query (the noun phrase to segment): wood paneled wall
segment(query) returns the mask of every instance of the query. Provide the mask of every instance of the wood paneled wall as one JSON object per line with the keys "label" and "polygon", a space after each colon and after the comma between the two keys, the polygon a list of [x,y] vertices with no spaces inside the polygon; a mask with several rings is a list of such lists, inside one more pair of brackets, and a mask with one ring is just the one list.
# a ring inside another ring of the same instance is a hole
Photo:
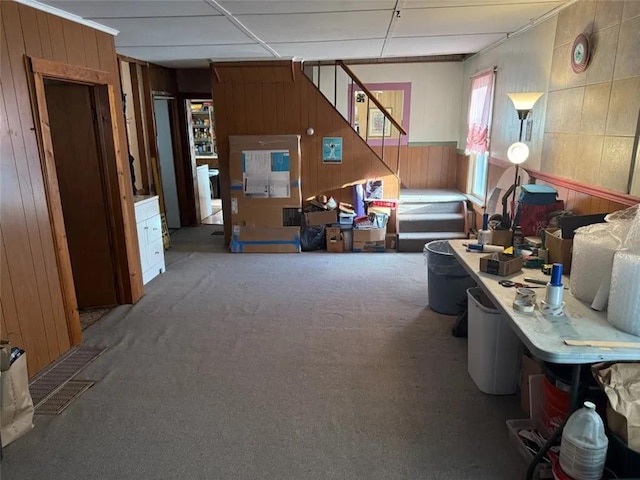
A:
{"label": "wood paneled wall", "polygon": [[[415,146],[411,145],[400,145],[400,176],[402,188],[423,189],[455,189],[458,165],[457,158],[457,150],[455,145],[438,146],[434,145]],[[398,146],[392,144],[384,147],[384,159],[395,168],[398,156]],[[382,156],[382,147],[372,147],[378,154]]]}
{"label": "wood paneled wall", "polygon": [[167,68],[153,64],[148,65],[151,88],[154,92],[160,92],[175,96],[178,92],[176,77],[176,70]]}
{"label": "wood paneled wall", "polygon": [[[214,102],[221,174],[222,195],[225,218],[230,218],[229,154],[228,135],[296,134],[301,135],[302,169],[302,189],[303,199],[366,180],[392,176],[393,172],[379,160],[377,156],[302,72],[300,64],[288,61],[220,63],[212,64],[213,98]],[[343,163],[339,165],[326,165],[322,163],[322,139],[326,136],[343,138]],[[387,179],[385,183],[389,195],[397,191],[397,184]],[[225,237],[229,242],[231,231],[231,223],[225,224]],[[308,127],[314,128],[315,132],[311,137],[305,133]]]}
{"label": "wood paneled wall", "polygon": [[[14,2],[2,0],[0,4],[2,23],[0,43],[2,81],[0,86],[4,102],[1,107],[0,204],[1,336],[24,348],[28,353],[28,364],[30,375],[35,373],[56,359],[70,347],[70,342],[63,302],[63,296],[52,232],[25,64],[24,55],[102,70],[112,73],[117,92],[120,88],[114,40],[110,35]],[[133,218],[133,206],[129,193],[121,192],[122,209],[114,220],[121,223]],[[127,145],[121,103],[117,101],[116,106],[120,145]],[[142,294],[141,279],[131,278],[129,302],[136,301]],[[136,235],[134,223],[133,230],[126,230],[128,240],[126,248],[135,248],[135,261],[139,270],[137,246],[132,247]],[[122,179],[121,184],[130,185],[129,171],[118,171]],[[135,276],[135,265],[130,264],[131,274]]]}

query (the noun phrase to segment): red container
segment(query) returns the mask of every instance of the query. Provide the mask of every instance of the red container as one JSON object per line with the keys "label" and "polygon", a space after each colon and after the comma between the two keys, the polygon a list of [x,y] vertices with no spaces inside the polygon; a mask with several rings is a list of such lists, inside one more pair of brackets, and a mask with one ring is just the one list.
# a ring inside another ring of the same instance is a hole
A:
{"label": "red container", "polygon": [[553,385],[546,376],[543,381],[543,423],[548,432],[551,432],[557,428],[568,414],[570,402],[570,397],[569,393]]}

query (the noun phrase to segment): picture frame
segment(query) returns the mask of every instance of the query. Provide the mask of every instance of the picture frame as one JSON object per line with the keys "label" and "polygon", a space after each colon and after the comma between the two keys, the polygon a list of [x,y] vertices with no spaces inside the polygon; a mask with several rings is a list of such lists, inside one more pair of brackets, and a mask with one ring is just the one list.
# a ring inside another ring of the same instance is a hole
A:
{"label": "picture frame", "polygon": [[[381,110],[377,108],[370,108],[369,112],[368,133],[369,138],[381,137],[391,137],[391,122],[388,120],[385,121],[385,117]],[[392,109],[387,107],[387,111],[392,115]]]}
{"label": "picture frame", "polygon": [[322,159],[323,163],[334,164],[341,164],[343,155],[342,154],[342,149],[343,141],[342,137],[323,137],[322,146]]}

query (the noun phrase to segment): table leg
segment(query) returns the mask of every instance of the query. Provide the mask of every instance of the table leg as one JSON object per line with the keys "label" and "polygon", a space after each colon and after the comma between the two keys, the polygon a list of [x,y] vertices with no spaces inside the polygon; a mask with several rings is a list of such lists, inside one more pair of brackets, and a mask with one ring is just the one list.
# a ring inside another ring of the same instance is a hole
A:
{"label": "table leg", "polygon": [[578,396],[580,381],[581,364],[573,365],[572,373],[569,410],[561,425],[556,429],[545,444],[531,462],[528,468],[526,476],[526,480],[533,480],[533,475],[537,465],[539,464],[541,460],[551,447],[561,436],[565,425],[568,419],[577,408],[578,404]]}

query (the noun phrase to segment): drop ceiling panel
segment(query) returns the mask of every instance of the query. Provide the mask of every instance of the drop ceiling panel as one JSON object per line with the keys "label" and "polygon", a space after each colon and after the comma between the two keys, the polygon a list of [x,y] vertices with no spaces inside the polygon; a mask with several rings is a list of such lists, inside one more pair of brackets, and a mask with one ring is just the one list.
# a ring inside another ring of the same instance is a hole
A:
{"label": "drop ceiling panel", "polygon": [[137,47],[121,47],[117,48],[118,53],[135,58],[143,59],[147,61],[155,62],[200,59],[208,59],[212,58],[219,59],[241,58],[245,57],[256,58],[273,58],[271,54],[258,44],[247,44],[245,45],[220,45],[189,47],[163,47],[159,48]]}
{"label": "drop ceiling panel", "polygon": [[291,1],[263,0],[259,1],[251,0],[228,0],[219,2],[222,6],[233,14],[281,14],[298,13],[321,12],[337,12],[371,10],[390,10],[394,8],[395,4],[395,0],[360,0],[352,1],[318,0],[302,0]]}
{"label": "drop ceiling panel", "polygon": [[119,30],[120,34],[115,38],[116,46],[172,46],[248,43],[252,40],[224,17],[219,16],[211,17],[173,17],[117,19],[105,19],[100,22]]}
{"label": "drop ceiling panel", "polygon": [[476,6],[468,7],[415,9],[404,11],[393,34],[397,37],[414,36],[444,35],[474,33],[503,33],[512,32],[516,30],[560,4],[558,1],[554,3],[489,6]]}
{"label": "drop ceiling panel", "polygon": [[365,12],[331,13],[297,14],[269,15],[237,15],[238,20],[265,42],[296,42],[334,40],[343,40],[381,38],[385,37],[391,17],[391,11],[367,11]]}
{"label": "drop ceiling panel", "polygon": [[283,57],[292,57],[303,58],[306,60],[318,60],[339,59],[369,57],[379,57],[384,41],[383,39],[376,39],[372,40],[360,40],[321,42],[298,43],[283,43],[270,45]]}
{"label": "drop ceiling panel", "polygon": [[444,36],[428,37],[396,38],[391,39],[386,52],[386,56],[413,56],[464,53],[474,53],[505,36],[502,34],[480,34],[478,35]]}
{"label": "drop ceiling panel", "polygon": [[89,1],[66,1],[46,0],[42,2],[86,18],[98,19],[109,18],[149,17],[191,16],[208,15],[219,15],[218,11],[201,0],[166,1],[162,0],[137,0],[127,1],[117,0],[101,1],[97,0]]}

